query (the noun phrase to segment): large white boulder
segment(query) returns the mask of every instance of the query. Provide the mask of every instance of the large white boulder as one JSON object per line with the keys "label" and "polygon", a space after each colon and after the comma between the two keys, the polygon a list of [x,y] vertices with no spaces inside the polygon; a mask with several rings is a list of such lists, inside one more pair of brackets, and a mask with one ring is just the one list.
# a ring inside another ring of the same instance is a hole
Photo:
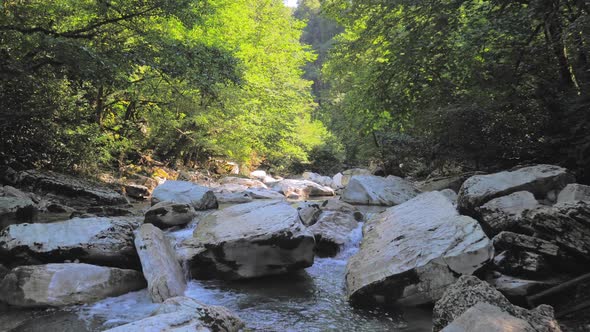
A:
{"label": "large white boulder", "polygon": [[200,221],[194,233],[194,237],[183,242],[180,250],[182,259],[187,261],[193,277],[201,279],[219,278],[226,279],[236,279],[251,278],[284,273],[311,266],[314,259],[313,251],[315,242],[313,236],[300,221],[297,210],[287,203],[282,201],[257,201],[255,202],[233,206],[216,212],[206,217]]}
{"label": "large white boulder", "polygon": [[25,307],[57,307],[78,304],[91,303],[109,297],[117,296],[144,288],[146,283],[139,271],[105,267],[86,264],[67,263],[65,264],[56,264],[21,266],[10,271],[0,283],[0,300],[14,306]]}
{"label": "large white boulder", "polygon": [[186,181],[173,181],[169,180],[155,188],[152,194],[152,205],[165,201],[170,201],[176,203],[184,203],[192,205],[194,209],[199,210],[216,209],[218,205],[215,195],[209,188],[191,183]]}
{"label": "large white boulder", "polygon": [[301,175],[304,180],[308,180],[319,184],[323,186],[331,187],[332,189],[333,185],[333,182],[331,177],[327,176],[323,176],[319,174],[311,172],[305,172]]}
{"label": "large white boulder", "polygon": [[307,180],[299,180],[288,179],[282,180],[274,184],[272,189],[282,194],[288,198],[297,199],[306,199],[310,197],[325,196],[334,196],[335,194],[333,189],[328,187],[322,186],[314,182]]}
{"label": "large white boulder", "polygon": [[470,274],[490,260],[493,256],[493,246],[477,222],[472,218],[459,215],[451,201],[439,192],[428,192],[400,205],[390,208],[369,220],[364,229],[364,236],[358,253],[350,259],[347,265],[346,280],[347,295],[352,303],[360,305],[375,304],[389,304],[416,305],[434,302],[441,297],[446,288],[457,280],[457,275]]}
{"label": "large white boulder", "polygon": [[185,332],[189,331],[206,332],[237,332],[242,330],[244,323],[235,315],[226,308],[219,306],[209,306],[187,297],[176,297],[166,300],[150,317],[111,329],[104,332],[141,332],[148,331]]}
{"label": "large white boulder", "polygon": [[135,233],[135,246],[139,255],[143,272],[148,284],[148,290],[153,302],[162,302],[169,298],[183,295],[186,288],[186,282],[183,271],[170,242],[161,230],[150,224],[143,224]]}
{"label": "large white boulder", "polygon": [[399,177],[391,176],[386,178],[370,175],[361,175],[352,177],[342,194],[341,199],[346,202],[351,204],[366,205],[372,205],[391,206],[400,204],[417,196],[419,192],[411,183]]}
{"label": "large white boulder", "polygon": [[0,232],[0,254],[18,264],[56,263],[78,260],[82,262],[108,266],[137,268],[140,264],[133,243],[133,231],[137,224],[132,221],[120,218],[75,218],[66,221],[43,224],[23,224],[11,225]]}
{"label": "large white boulder", "polygon": [[545,198],[549,192],[562,189],[568,184],[574,182],[574,177],[568,173],[566,169],[558,166],[548,165],[537,165],[522,168],[511,171],[507,171],[486,175],[476,175],[471,177],[464,182],[459,193],[459,198],[458,205],[461,212],[472,215],[474,214],[476,208],[481,206],[494,198],[505,196],[520,191],[526,191],[530,192],[539,198]]}

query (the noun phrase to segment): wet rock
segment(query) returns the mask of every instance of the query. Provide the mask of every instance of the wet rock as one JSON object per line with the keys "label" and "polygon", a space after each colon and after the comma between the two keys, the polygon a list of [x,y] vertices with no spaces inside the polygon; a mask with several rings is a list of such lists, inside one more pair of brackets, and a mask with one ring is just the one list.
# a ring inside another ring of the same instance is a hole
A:
{"label": "wet rock", "polygon": [[45,172],[33,170],[19,172],[17,184],[21,187],[26,187],[35,192],[49,192],[57,194],[61,196],[71,197],[84,204],[101,205],[111,205],[128,204],[127,200],[124,196],[110,188],[68,175],[51,172]]}
{"label": "wet rock", "polygon": [[12,225],[0,232],[0,256],[16,264],[60,263],[69,260],[78,260],[82,262],[108,266],[137,268],[140,264],[133,243],[133,231],[136,226],[134,222],[122,219],[102,218],[76,218],[66,221],[43,224],[24,224]]}
{"label": "wet rock", "polygon": [[323,211],[316,222],[307,229],[314,234],[316,245],[316,253],[321,257],[332,257],[338,254],[342,247],[348,242],[350,234],[354,229],[358,227],[358,221],[355,219],[354,214],[337,211]]}
{"label": "wet rock", "polygon": [[21,266],[14,269],[0,282],[0,300],[4,301],[13,306],[26,307],[56,307],[87,303],[91,303],[108,297],[117,296],[133,291],[145,288],[145,281],[139,271],[128,270],[91,265],[70,263],[71,264],[54,264],[27,266]]}
{"label": "wet rock", "polygon": [[288,198],[297,199],[306,199],[310,197],[319,196],[335,196],[333,189],[318,184],[307,180],[295,180],[287,179],[275,183],[272,189],[282,194]]}
{"label": "wet rock", "polygon": [[557,198],[558,203],[578,201],[590,201],[590,186],[578,184],[568,184],[559,194]]}
{"label": "wet rock", "polygon": [[301,204],[297,208],[298,214],[301,221],[305,226],[310,226],[315,224],[322,213],[319,204],[315,203],[310,203],[306,202]]}
{"label": "wet rock", "polygon": [[487,262],[493,257],[493,246],[477,222],[469,217],[459,215],[451,201],[439,192],[426,193],[395,207],[390,208],[368,221],[364,229],[364,235],[359,252],[348,261],[346,276],[347,295],[353,304],[391,304],[416,305],[433,302],[440,298],[447,287],[456,281],[458,275],[472,273]]}
{"label": "wet rock", "polygon": [[247,190],[244,192],[254,199],[274,199],[272,200],[281,199],[285,199],[285,196],[282,194],[273,190],[268,189],[252,188]]}
{"label": "wet rock", "polygon": [[566,169],[558,166],[548,165],[537,165],[509,171],[486,175],[476,175],[471,177],[464,182],[459,193],[459,199],[458,206],[461,212],[470,215],[475,215],[475,209],[493,199],[521,191],[527,191],[532,193],[537,197],[542,198],[546,197],[547,193],[553,190],[560,190],[568,184],[574,182],[573,176],[568,173]]}
{"label": "wet rock", "polygon": [[346,187],[352,178],[352,177],[357,176],[368,175],[372,175],[371,171],[367,169],[357,168],[353,168],[355,169],[349,169],[342,172],[342,176],[341,183],[343,187]]}
{"label": "wet rock", "polygon": [[521,191],[509,195],[493,199],[482,206],[476,209],[483,226],[487,233],[493,236],[503,231],[513,231],[523,227],[522,222],[526,211],[538,207],[539,203],[531,192]]}
{"label": "wet rock", "polygon": [[297,210],[287,203],[280,201],[257,201],[252,203],[237,205],[215,212],[200,221],[194,233],[194,237],[183,242],[180,250],[182,259],[187,261],[193,277],[200,279],[220,278],[225,279],[236,279],[251,278],[284,273],[312,266],[314,258],[314,240],[313,236],[300,221]]}
{"label": "wet rock", "polygon": [[529,226],[535,232],[535,236],[557,244],[565,253],[587,262],[590,261],[590,201],[576,201],[570,202],[559,203],[551,207],[543,207],[529,211],[526,215]]}
{"label": "wet rock", "polygon": [[177,203],[169,201],[163,201],[153,206],[146,212],[144,222],[152,224],[160,228],[166,228],[185,225],[192,221],[196,214],[196,212],[190,204],[182,203]]}
{"label": "wet rock", "polygon": [[176,203],[183,203],[192,205],[194,209],[199,210],[215,209],[219,206],[217,200],[213,192],[208,188],[184,181],[171,181],[169,180],[158,186],[152,193],[152,205],[165,201],[170,201]]}
{"label": "wet rock", "polygon": [[239,204],[248,203],[253,201],[253,199],[248,193],[244,192],[239,192],[233,193],[223,191],[225,192],[215,192],[215,195],[219,204]]}
{"label": "wet rock", "polygon": [[479,332],[483,331],[488,332],[537,332],[527,321],[516,317],[510,314],[498,307],[485,303],[478,303],[464,312],[449,325],[442,330],[444,332]]}
{"label": "wet rock", "polygon": [[143,274],[147,281],[149,294],[154,302],[162,302],[169,298],[183,295],[186,288],[186,282],[183,271],[172,247],[168,239],[161,230],[150,224],[143,224],[135,233],[135,244],[141,263]]}
{"label": "wet rock", "polygon": [[369,175],[353,176],[342,194],[341,199],[346,202],[351,204],[372,205],[391,206],[400,204],[413,198],[420,193],[410,182],[398,177],[390,176],[386,178]]}
{"label": "wet rock", "polygon": [[0,197],[0,229],[9,225],[17,223],[28,222],[34,221],[37,215],[38,211],[36,206],[32,200],[28,198],[12,197]]}
{"label": "wet rock", "polygon": [[433,332],[440,331],[472,307],[479,303],[486,303],[500,308],[507,313],[528,323],[533,327],[534,331],[543,332],[556,332],[560,331],[557,321],[555,321],[552,307],[544,305],[538,307],[532,310],[528,310],[511,304],[500,292],[496,290],[487,283],[473,276],[461,276],[458,281],[447,289],[441,299],[436,304],[433,311]]}
{"label": "wet rock", "polygon": [[124,187],[127,195],[130,197],[141,200],[145,200],[146,199],[151,195],[150,190],[148,187],[142,185],[132,184],[128,184]]}
{"label": "wet rock", "polygon": [[224,332],[237,332],[243,330],[244,324],[239,318],[226,308],[219,306],[209,306],[187,297],[175,297],[165,301],[160,308],[153,313],[150,317],[105,331],[108,332],[133,332],[156,331],[175,331]]}

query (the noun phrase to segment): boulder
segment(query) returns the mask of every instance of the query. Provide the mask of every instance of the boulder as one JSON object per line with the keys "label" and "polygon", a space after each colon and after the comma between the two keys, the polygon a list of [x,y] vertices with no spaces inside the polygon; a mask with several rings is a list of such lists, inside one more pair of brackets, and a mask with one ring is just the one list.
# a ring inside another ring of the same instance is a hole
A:
{"label": "boulder", "polygon": [[282,194],[288,198],[299,199],[305,199],[310,197],[319,196],[335,196],[333,189],[318,184],[311,181],[305,180],[296,180],[288,179],[276,182],[272,189]]}
{"label": "boulder", "polygon": [[324,186],[333,188],[333,182],[331,177],[327,176],[323,176],[319,174],[311,172],[305,172],[301,175],[304,180],[308,180]]}
{"label": "boulder", "polygon": [[128,204],[127,199],[119,193],[103,185],[98,184],[68,175],[43,171],[30,170],[19,173],[17,184],[21,187],[26,187],[35,192],[51,192],[63,196],[72,197],[84,204],[103,205],[111,205]]}
{"label": "boulder", "polygon": [[524,279],[500,274],[496,277],[486,279],[487,282],[499,291],[510,300],[511,303],[526,305],[526,297],[557,285],[561,281],[558,279],[550,279],[536,280]]}
{"label": "boulder", "polygon": [[273,190],[267,189],[254,188],[250,188],[244,192],[250,196],[254,199],[272,199],[274,200],[278,199],[282,199],[281,200],[285,198],[286,197],[282,194]]}
{"label": "boulder", "polygon": [[355,169],[349,169],[342,172],[342,176],[341,183],[343,187],[346,187],[352,178],[352,177],[356,176],[365,175],[372,175],[371,171],[367,169],[357,168],[353,168]]}
{"label": "boulder", "polygon": [[316,245],[316,253],[321,257],[331,257],[336,256],[343,246],[348,242],[350,234],[354,229],[358,227],[358,221],[355,219],[354,214],[337,211],[322,211],[317,221],[307,229],[314,234]]}
{"label": "boulder", "polygon": [[352,214],[356,220],[360,222],[364,220],[364,214],[359,211],[357,207],[347,203],[340,200],[332,199],[324,201],[320,206],[321,211],[327,211],[342,212],[348,214]]}
{"label": "boulder", "polygon": [[492,236],[504,231],[513,231],[518,230],[524,226],[521,224],[526,211],[538,207],[539,203],[531,192],[521,191],[509,195],[493,199],[480,207],[476,208],[480,220],[487,233]]}
{"label": "boulder", "polygon": [[0,282],[4,277],[4,276],[8,274],[9,270],[7,268],[0,264]]}
{"label": "boulder", "polygon": [[460,174],[448,176],[436,177],[429,177],[428,179],[416,183],[416,187],[420,190],[424,192],[435,191],[442,191],[446,189],[452,189],[455,193],[459,191],[464,181],[476,174],[472,173],[466,173],[464,174]]}
{"label": "boulder", "polygon": [[496,290],[487,283],[473,276],[461,276],[457,282],[449,287],[441,298],[436,304],[433,311],[433,332],[440,331],[472,307],[479,303],[486,303],[500,308],[507,313],[515,317],[523,320],[530,324],[535,331],[542,332],[556,332],[561,331],[557,322],[554,318],[553,308],[545,305],[540,306],[532,310],[528,310],[511,304],[500,292]]}
{"label": "boulder", "polygon": [[411,183],[399,177],[391,176],[385,178],[371,175],[353,176],[342,194],[341,199],[347,203],[363,205],[372,205],[391,206],[400,204],[417,196],[419,192]]}
{"label": "boulder", "polygon": [[314,240],[313,236],[300,221],[297,210],[287,203],[282,201],[257,201],[252,203],[237,205],[215,212],[201,220],[195,230],[193,238],[184,241],[181,245],[181,257],[188,262],[192,276],[199,279],[219,278],[224,279],[238,279],[251,278],[285,273],[311,266],[314,260]]}
{"label": "boulder", "polygon": [[575,201],[571,202],[558,203],[551,207],[542,207],[529,211],[526,215],[529,226],[534,232],[535,236],[551,242],[555,244],[565,253],[587,262],[590,261],[590,201]]}
{"label": "boulder", "polygon": [[0,232],[0,257],[8,259],[13,263],[22,264],[57,263],[78,260],[82,262],[108,266],[138,268],[139,262],[133,243],[133,231],[137,224],[129,220],[106,218],[74,218],[66,221],[42,224],[25,224],[11,225]]}
{"label": "boulder", "polygon": [[244,191],[245,192],[237,192],[235,193],[223,191],[224,192],[215,192],[215,195],[219,204],[239,204],[248,203],[253,201],[253,199],[249,194]]}
{"label": "boulder", "polygon": [[266,189],[267,187],[265,184],[258,180],[236,177],[224,177],[226,178],[222,178],[219,182],[221,185],[225,185],[229,184],[233,185],[237,185],[245,187],[245,189],[252,188],[259,188]]}
{"label": "boulder", "polygon": [[185,203],[177,203],[169,201],[163,201],[153,206],[146,212],[144,222],[147,223],[153,224],[160,228],[166,228],[185,225],[192,221],[196,214],[196,212],[192,206],[192,205]]}
{"label": "boulder", "polygon": [[568,184],[559,194],[557,198],[557,203],[569,202],[578,201],[590,201],[590,186],[578,184]]}
{"label": "boulder", "polygon": [[140,258],[143,274],[147,281],[149,294],[154,302],[162,302],[169,298],[183,295],[186,288],[186,282],[183,271],[172,247],[168,239],[161,230],[150,224],[143,224],[135,233],[135,239],[134,243]]}
{"label": "boulder", "polygon": [[442,330],[442,332],[479,332],[483,331],[488,332],[537,332],[527,321],[516,317],[510,314],[496,306],[482,302],[475,305],[467,310],[457,318],[449,325]]}
{"label": "boulder", "polygon": [[269,176],[267,174],[265,171],[261,170],[257,170],[250,173],[250,177],[255,179],[262,180]]}
{"label": "boulder", "polygon": [[300,221],[306,226],[310,226],[316,223],[318,219],[322,212],[322,211],[317,203],[306,202],[300,204],[296,207],[297,209]]}
{"label": "boulder", "polygon": [[152,193],[152,205],[165,201],[170,201],[176,203],[183,203],[192,205],[194,209],[199,210],[215,209],[218,208],[218,202],[213,192],[209,188],[184,181],[173,181],[169,180],[158,186]]}
{"label": "boulder", "polygon": [[509,171],[486,175],[476,175],[471,177],[464,182],[459,193],[459,199],[458,206],[461,212],[470,215],[475,215],[475,209],[483,205],[493,199],[521,191],[527,191],[532,193],[539,198],[545,198],[550,191],[555,190],[560,190],[568,184],[574,182],[574,177],[568,173],[566,169],[558,166],[548,165],[536,165]]}
{"label": "boulder", "polygon": [[36,218],[38,211],[34,202],[30,198],[12,197],[0,197],[0,229],[14,223],[31,222]]}
{"label": "boulder", "polygon": [[477,222],[469,217],[459,215],[451,201],[439,192],[428,192],[395,207],[390,208],[369,220],[364,229],[364,235],[359,252],[350,259],[347,265],[346,280],[347,295],[353,304],[389,304],[416,305],[430,303],[440,298],[447,287],[456,281],[457,275],[473,273],[493,257],[493,246]]}
{"label": "boulder", "polygon": [[128,196],[133,198],[142,200],[146,199],[151,195],[150,190],[148,187],[142,185],[132,184],[128,184],[124,186],[125,192]]}
{"label": "boulder", "polygon": [[244,327],[244,323],[236,316],[226,308],[219,306],[211,306],[203,304],[191,298],[185,297],[176,297],[166,300],[150,317],[111,329],[104,332],[133,332],[156,331],[178,331],[221,332],[236,332],[241,331]]}
{"label": "boulder", "polygon": [[0,300],[14,306],[25,307],[57,307],[78,304],[91,303],[109,297],[117,296],[144,288],[146,283],[139,271],[105,267],[86,264],[67,263],[65,264],[56,264],[21,266],[10,271],[0,283]]}
{"label": "boulder", "polygon": [[342,173],[338,173],[332,177],[332,188],[335,189],[343,188],[344,187],[343,182],[343,175]]}

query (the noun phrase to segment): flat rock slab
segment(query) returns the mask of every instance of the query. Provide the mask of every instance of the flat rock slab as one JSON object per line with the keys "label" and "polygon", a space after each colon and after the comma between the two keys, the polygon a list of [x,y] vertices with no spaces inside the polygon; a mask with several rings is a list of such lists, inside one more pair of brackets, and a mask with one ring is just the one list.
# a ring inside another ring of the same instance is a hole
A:
{"label": "flat rock slab", "polygon": [[215,209],[218,207],[218,203],[213,191],[206,187],[198,185],[185,181],[173,181],[169,180],[155,188],[152,194],[152,204],[156,204],[165,201],[170,201],[176,203],[183,203],[192,205],[194,209],[199,210]]}
{"label": "flat rock slab", "polygon": [[580,201],[590,201],[590,186],[578,184],[568,184],[559,194],[557,198],[557,203],[569,202]]}
{"label": "flat rock slab", "polygon": [[513,231],[518,230],[525,225],[520,225],[523,220],[525,212],[541,205],[539,203],[531,192],[521,191],[509,195],[493,199],[480,207],[476,208],[479,218],[487,233],[491,236],[495,235],[503,231]]}
{"label": "flat rock slab", "polygon": [[508,195],[520,191],[527,191],[540,198],[545,198],[550,191],[556,190],[560,190],[570,183],[574,182],[574,177],[568,173],[566,169],[558,166],[548,165],[537,165],[523,168],[512,171],[507,171],[486,175],[476,175],[471,177],[464,182],[459,193],[458,207],[461,212],[470,215],[475,215],[475,209],[495,198]]}
{"label": "flat rock slab", "polygon": [[417,196],[420,192],[409,182],[399,177],[391,176],[386,178],[370,175],[357,175],[352,177],[342,194],[341,199],[345,202],[352,204],[367,205],[394,206],[405,202]]}
{"label": "flat rock slab", "polygon": [[100,205],[113,205],[128,204],[127,200],[123,195],[108,187],[100,184],[95,183],[68,175],[47,171],[43,171],[29,170],[20,172],[16,181],[17,186],[26,187],[36,192],[50,192],[58,195],[76,198],[78,200],[83,200],[89,203]]}
{"label": "flat rock slab", "polygon": [[187,260],[193,277],[201,279],[219,278],[224,279],[236,279],[251,278],[284,273],[313,265],[315,244],[313,236],[300,221],[297,210],[287,203],[280,201],[257,201],[252,203],[241,204],[217,211],[200,221],[194,233],[194,237],[183,242],[181,251],[183,259]]}
{"label": "flat rock slab", "polygon": [[273,185],[272,189],[284,195],[285,197],[295,199],[306,199],[310,197],[329,196],[334,196],[335,194],[333,189],[328,187],[322,186],[314,182],[307,180],[297,180],[287,179],[279,181]]}
{"label": "flat rock slab", "polygon": [[191,298],[185,297],[175,297],[165,301],[160,308],[153,313],[150,317],[105,331],[106,332],[133,332],[156,331],[175,331],[179,332],[184,331],[213,332],[237,332],[243,330],[244,324],[240,318],[224,307],[218,306],[211,306],[203,304]]}
{"label": "flat rock slab", "polygon": [[443,296],[436,304],[433,311],[433,332],[440,331],[457,319],[471,308],[479,303],[486,303],[500,308],[508,314],[525,321],[532,326],[533,331],[542,332],[561,332],[559,325],[555,319],[552,307],[545,305],[540,306],[532,310],[528,310],[511,304],[501,293],[486,282],[479,279],[473,276],[461,276],[458,281],[447,289]]}
{"label": "flat rock slab", "polygon": [[11,225],[0,232],[0,255],[12,263],[23,264],[56,263],[78,260],[86,263],[127,268],[139,268],[139,261],[133,242],[133,231],[137,224],[132,221],[120,218],[75,218],[66,221],[44,224],[23,224]]}
{"label": "flat rock slab", "polygon": [[150,224],[143,224],[135,233],[135,245],[141,262],[142,270],[148,284],[148,290],[153,302],[162,302],[169,298],[183,295],[186,288],[186,282],[183,271],[172,247],[168,239],[161,230]]}
{"label": "flat rock slab", "polygon": [[367,222],[359,252],[348,261],[346,276],[346,285],[348,297],[353,304],[391,304],[416,305],[433,302],[440,298],[447,287],[456,281],[456,275],[472,273],[493,257],[493,246],[477,222],[469,217],[459,215],[451,201],[439,192],[430,192],[421,195],[403,204],[388,209]]}
{"label": "flat rock slab", "polygon": [[68,263],[70,264],[54,264],[27,266],[21,266],[10,271],[0,284],[0,300],[14,306],[25,307],[56,307],[96,302],[105,298],[117,296],[144,288],[146,283],[139,271],[104,267],[86,264]]}
{"label": "flat rock slab", "polygon": [[449,325],[442,330],[442,332],[523,332],[537,332],[527,321],[513,316],[496,306],[486,303],[478,303],[466,311],[456,319]]}

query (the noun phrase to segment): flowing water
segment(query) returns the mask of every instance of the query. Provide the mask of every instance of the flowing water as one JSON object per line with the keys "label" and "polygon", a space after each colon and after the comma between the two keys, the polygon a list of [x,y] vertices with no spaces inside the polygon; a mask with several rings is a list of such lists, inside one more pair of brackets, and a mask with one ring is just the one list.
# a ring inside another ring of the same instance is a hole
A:
{"label": "flowing water", "polygon": [[[362,223],[351,233],[349,243],[336,258],[316,258],[314,265],[297,274],[285,276],[276,276],[248,281],[191,281],[185,295],[208,304],[225,306],[239,315],[246,323],[248,328],[257,331],[431,331],[431,311],[427,309],[411,309],[404,311],[369,311],[351,308],[346,300],[344,290],[344,276],[347,259],[357,251],[362,235]],[[88,323],[92,330],[100,330],[147,317],[159,305],[151,303],[147,291],[143,290],[75,309],[78,315]],[[169,234],[177,243],[192,235],[192,228],[173,232]],[[378,211],[364,207],[363,211],[368,217]]]}

